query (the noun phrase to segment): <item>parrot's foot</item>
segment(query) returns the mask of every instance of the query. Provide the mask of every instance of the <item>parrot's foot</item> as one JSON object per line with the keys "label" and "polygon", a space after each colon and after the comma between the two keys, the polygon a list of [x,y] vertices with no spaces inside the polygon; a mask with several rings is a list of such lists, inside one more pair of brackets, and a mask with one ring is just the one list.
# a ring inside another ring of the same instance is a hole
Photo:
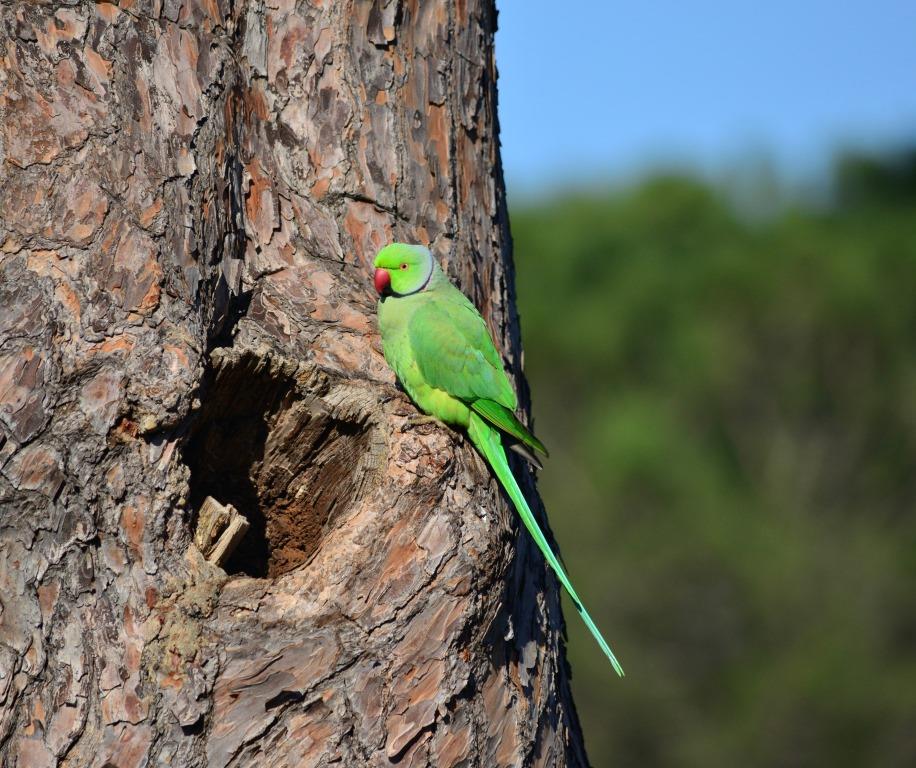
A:
{"label": "parrot's foot", "polygon": [[428,415],[420,415],[408,418],[405,424],[405,429],[430,424],[436,424],[442,426],[446,426],[438,418]]}

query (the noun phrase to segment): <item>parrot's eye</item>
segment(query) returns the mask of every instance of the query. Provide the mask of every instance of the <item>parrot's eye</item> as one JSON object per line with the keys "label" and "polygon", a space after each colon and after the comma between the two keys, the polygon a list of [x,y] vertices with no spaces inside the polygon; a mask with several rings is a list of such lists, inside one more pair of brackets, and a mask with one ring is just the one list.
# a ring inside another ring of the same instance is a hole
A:
{"label": "parrot's eye", "polygon": [[406,263],[401,263],[400,265],[400,269],[402,270],[406,270],[408,268],[408,264]]}

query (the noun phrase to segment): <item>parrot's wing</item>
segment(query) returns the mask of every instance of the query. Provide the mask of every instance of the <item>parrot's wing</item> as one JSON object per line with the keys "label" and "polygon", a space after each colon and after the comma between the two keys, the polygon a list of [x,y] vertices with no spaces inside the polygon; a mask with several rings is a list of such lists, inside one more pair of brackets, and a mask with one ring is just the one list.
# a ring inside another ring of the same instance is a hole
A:
{"label": "parrot's wing", "polygon": [[418,366],[428,384],[468,403],[478,399],[491,400],[511,410],[517,406],[516,395],[503,369],[501,360],[493,344],[484,321],[474,307],[457,290],[463,301],[429,300],[415,310],[408,323],[409,340]]}
{"label": "parrot's wing", "polygon": [[[546,448],[518,419],[512,411],[498,403],[487,399],[477,399],[470,405],[474,410],[492,424],[533,450],[541,451],[544,455],[548,455]],[[537,464],[536,458],[532,463]]]}

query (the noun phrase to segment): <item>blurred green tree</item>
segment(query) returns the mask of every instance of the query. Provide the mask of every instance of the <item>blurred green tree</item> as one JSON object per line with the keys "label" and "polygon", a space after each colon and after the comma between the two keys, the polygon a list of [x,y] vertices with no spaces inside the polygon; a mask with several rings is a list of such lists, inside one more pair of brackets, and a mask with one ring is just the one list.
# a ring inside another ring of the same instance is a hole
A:
{"label": "blurred green tree", "polygon": [[538,432],[553,452],[539,483],[573,578],[623,661],[629,677],[619,683],[577,622],[569,622],[574,685],[592,762],[598,767],[916,766],[916,157],[912,152],[890,161],[851,155],[838,160],[829,206],[793,202],[761,221],[740,216],[724,192],[696,180],[671,174],[604,195],[577,194],[512,209],[519,301]]}

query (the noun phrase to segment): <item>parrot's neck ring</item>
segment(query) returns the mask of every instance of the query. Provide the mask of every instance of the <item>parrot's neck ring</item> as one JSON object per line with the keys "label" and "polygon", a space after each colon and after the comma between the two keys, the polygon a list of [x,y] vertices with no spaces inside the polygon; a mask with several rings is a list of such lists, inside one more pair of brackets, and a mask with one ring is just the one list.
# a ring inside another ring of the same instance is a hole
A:
{"label": "parrot's neck ring", "polygon": [[404,297],[415,294],[424,290],[428,285],[432,277],[434,270],[434,264],[432,258],[430,258],[429,270],[422,284],[414,290],[402,293],[397,292],[393,290],[391,292],[394,297]]}

